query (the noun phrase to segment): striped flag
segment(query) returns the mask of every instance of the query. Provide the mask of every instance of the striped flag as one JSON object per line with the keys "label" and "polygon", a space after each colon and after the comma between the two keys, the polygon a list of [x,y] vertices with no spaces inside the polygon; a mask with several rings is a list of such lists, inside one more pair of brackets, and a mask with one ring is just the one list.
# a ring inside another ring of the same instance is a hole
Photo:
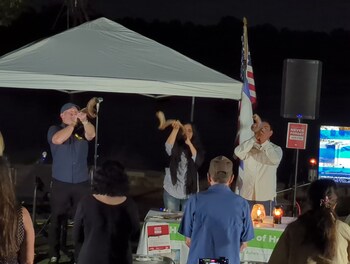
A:
{"label": "striped flag", "polygon": [[[241,70],[241,77],[243,84],[241,101],[239,103],[239,111],[237,139],[239,145],[240,144],[255,135],[251,129],[253,122],[253,109],[257,102],[253,70],[251,62],[251,58],[248,46],[248,42],[246,24],[245,22],[244,27],[244,33],[242,37],[242,47]],[[241,186],[241,180],[244,174],[244,162],[240,161],[239,171],[238,174],[239,176],[237,180],[236,187],[236,193]]]}
{"label": "striped flag", "polygon": [[[254,109],[257,102],[254,78],[253,69],[251,61],[251,55],[249,49],[248,44],[244,45],[244,42],[242,42],[242,58],[243,62],[242,63],[241,72],[242,80],[244,84],[247,84],[248,88],[248,95],[252,105],[253,110]],[[243,54],[247,53],[247,55],[246,56]],[[245,49],[246,46],[246,51]]]}

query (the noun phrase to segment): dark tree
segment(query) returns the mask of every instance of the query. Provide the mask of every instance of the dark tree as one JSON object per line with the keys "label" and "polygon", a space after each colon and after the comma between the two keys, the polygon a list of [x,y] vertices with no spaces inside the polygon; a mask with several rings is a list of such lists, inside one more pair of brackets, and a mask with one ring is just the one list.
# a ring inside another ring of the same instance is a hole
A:
{"label": "dark tree", "polygon": [[26,0],[1,0],[0,3],[0,26],[8,26],[22,13],[24,8],[25,8],[25,4]]}

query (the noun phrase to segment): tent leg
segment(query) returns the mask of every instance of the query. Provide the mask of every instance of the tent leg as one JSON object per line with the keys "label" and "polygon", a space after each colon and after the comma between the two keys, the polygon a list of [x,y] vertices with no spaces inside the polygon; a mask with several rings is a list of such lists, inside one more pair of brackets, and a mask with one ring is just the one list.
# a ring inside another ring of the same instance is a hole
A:
{"label": "tent leg", "polygon": [[195,101],[195,97],[192,97],[191,111],[190,122],[193,123],[194,117],[194,111]]}

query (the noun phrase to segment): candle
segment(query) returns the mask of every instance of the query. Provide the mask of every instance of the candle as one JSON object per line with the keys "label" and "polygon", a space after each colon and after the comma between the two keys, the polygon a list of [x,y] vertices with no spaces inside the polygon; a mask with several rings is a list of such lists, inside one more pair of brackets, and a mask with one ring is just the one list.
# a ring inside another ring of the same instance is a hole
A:
{"label": "candle", "polygon": [[275,206],[275,207],[273,211],[273,223],[276,224],[281,224],[282,214],[283,216],[283,211],[281,207],[282,206]]}
{"label": "candle", "polygon": [[251,216],[251,217],[254,222],[263,222],[263,220],[265,216],[265,210],[263,205],[261,204],[255,204],[252,209]]}
{"label": "candle", "polygon": [[259,208],[258,206],[257,213],[257,219],[260,220],[261,212],[260,206]]}

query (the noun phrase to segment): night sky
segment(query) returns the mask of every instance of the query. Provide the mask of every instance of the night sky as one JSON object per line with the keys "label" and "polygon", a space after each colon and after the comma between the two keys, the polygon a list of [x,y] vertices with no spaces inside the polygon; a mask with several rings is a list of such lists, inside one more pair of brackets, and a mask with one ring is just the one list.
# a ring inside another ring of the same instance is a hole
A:
{"label": "night sky", "polygon": [[[240,63],[240,36],[242,32],[241,18],[245,16],[248,20],[250,44],[258,96],[258,105],[257,112],[274,123],[275,129],[273,140],[284,148],[287,122],[296,120],[287,120],[280,117],[280,106],[281,80],[283,60],[292,57],[323,60],[324,66],[319,120],[304,121],[309,123],[308,149],[301,153],[301,167],[306,168],[307,160],[310,156],[317,156],[318,130],[320,123],[350,125],[347,115],[346,102],[349,95],[349,84],[345,62],[349,60],[350,20],[346,18],[350,12],[350,2],[343,0],[326,1],[322,0],[298,1],[257,0],[239,1],[186,0],[172,1],[155,0],[151,1],[135,0],[113,1],[88,1],[86,10],[91,18],[103,16],[117,21],[129,28],[147,36],[231,77],[238,79]],[[43,150],[48,150],[46,132],[50,125],[59,121],[59,107],[67,101],[72,101],[83,107],[93,95],[105,98],[100,111],[99,143],[99,159],[118,158],[130,169],[143,169],[162,170],[167,161],[164,154],[164,143],[169,131],[158,131],[155,112],[162,109],[168,117],[189,120],[191,105],[191,98],[174,97],[157,100],[139,95],[82,93],[71,96],[60,92],[16,89],[1,89],[0,94],[3,102],[0,106],[0,129],[4,134],[6,146],[5,152],[13,163],[22,163],[31,164],[37,160]],[[228,100],[197,98],[195,106],[195,121],[207,154],[204,173],[210,159],[215,156],[222,154],[232,157],[236,130],[237,110],[237,102]],[[34,0],[30,3],[35,9],[6,29],[0,28],[4,40],[0,45],[0,55],[31,42],[58,33],[51,31],[55,18],[60,18],[55,30],[64,30],[66,14],[60,11],[63,1],[44,1]],[[294,173],[292,163],[294,151],[285,149],[285,158],[281,165],[279,177],[285,179]],[[93,144],[91,144],[90,163],[93,159]]]}
{"label": "night sky", "polygon": [[[265,24],[269,24],[280,29],[287,28],[294,30],[300,30],[329,31],[336,28],[350,29],[350,21],[347,19],[350,12],[350,2],[346,0],[310,0],[306,1],[284,0],[267,0],[263,1],[259,0],[184,0],[173,1],[153,0],[148,1],[140,0],[104,0],[96,1],[80,0],[81,3],[85,3],[87,11],[91,14],[98,14],[110,18],[119,18],[128,17],[144,19],[150,21],[155,20],[165,21],[178,20],[182,22],[191,22],[204,25],[211,24],[217,24],[223,16],[232,16],[240,19],[244,16],[248,18],[249,25],[253,26]],[[61,5],[65,1],[51,0],[50,2],[41,0],[32,0],[31,4],[37,8],[41,8],[56,3]]]}

